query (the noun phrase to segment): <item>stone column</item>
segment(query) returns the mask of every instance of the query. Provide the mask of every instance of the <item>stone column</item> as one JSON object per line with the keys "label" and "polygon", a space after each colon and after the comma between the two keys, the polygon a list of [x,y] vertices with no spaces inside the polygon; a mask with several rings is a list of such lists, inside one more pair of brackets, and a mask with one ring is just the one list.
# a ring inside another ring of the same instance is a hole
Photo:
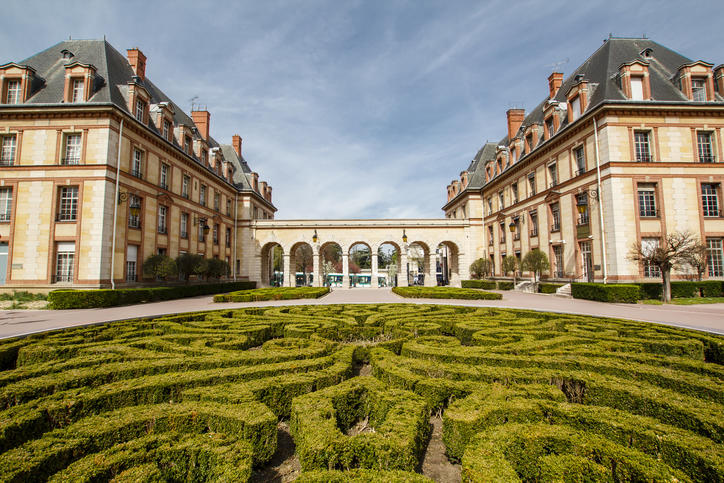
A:
{"label": "stone column", "polygon": [[435,252],[428,253],[427,270],[425,275],[424,286],[429,287],[437,286],[436,271],[436,266],[437,256]]}
{"label": "stone column", "polygon": [[408,260],[407,252],[406,248],[401,250],[400,257],[400,268],[398,272],[398,286],[403,287],[408,286],[408,268],[407,264]]}
{"label": "stone column", "polygon": [[295,283],[292,281],[292,277],[290,268],[291,264],[291,258],[290,254],[283,254],[283,278],[284,278],[283,282],[283,286],[288,287],[294,287]]}
{"label": "stone column", "polygon": [[312,287],[322,287],[321,280],[320,259],[320,255],[316,249],[313,253],[313,274]]}
{"label": "stone column", "polygon": [[371,288],[379,288],[378,279],[378,254],[375,252],[371,254]]}
{"label": "stone column", "polygon": [[349,254],[346,252],[342,254],[342,268],[343,272],[342,287],[345,288],[350,288],[349,267]]}

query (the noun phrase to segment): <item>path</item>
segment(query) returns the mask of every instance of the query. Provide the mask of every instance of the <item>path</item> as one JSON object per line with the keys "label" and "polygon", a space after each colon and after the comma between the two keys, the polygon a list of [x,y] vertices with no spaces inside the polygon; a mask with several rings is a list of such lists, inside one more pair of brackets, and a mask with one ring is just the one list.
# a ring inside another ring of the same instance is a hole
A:
{"label": "path", "polygon": [[454,300],[406,299],[393,294],[390,289],[376,289],[357,288],[353,289],[334,289],[330,294],[318,299],[309,299],[239,303],[213,303],[213,296],[206,296],[112,308],[72,310],[0,310],[0,339],[57,329],[125,319],[187,312],[260,306],[380,303],[405,303],[502,307],[631,319],[707,331],[724,335],[724,304],[707,304],[688,306],[663,305],[614,304],[575,299],[568,299],[550,295],[513,292],[503,292],[503,300]]}

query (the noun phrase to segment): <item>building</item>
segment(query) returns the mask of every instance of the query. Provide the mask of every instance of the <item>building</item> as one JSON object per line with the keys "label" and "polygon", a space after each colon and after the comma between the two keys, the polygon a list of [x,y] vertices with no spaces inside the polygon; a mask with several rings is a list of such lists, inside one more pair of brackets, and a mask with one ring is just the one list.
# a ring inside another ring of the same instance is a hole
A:
{"label": "building", "polygon": [[125,57],[104,40],[71,40],[60,43],[27,59],[0,65],[0,283],[7,288],[99,287],[132,285],[140,281],[143,259],[158,252],[174,257],[186,252],[228,260],[235,278],[246,276],[244,260],[251,219],[273,219],[272,187],[252,172],[242,154],[242,138],[234,135],[229,146],[220,144],[210,135],[210,112],[196,109],[189,116],[145,75],[147,59],[139,49],[129,49]]}
{"label": "building", "polygon": [[[464,172],[448,186],[448,201],[443,208],[447,218],[466,218],[481,227],[483,243],[477,255],[492,260],[496,275],[501,275],[501,260],[509,254],[520,258],[535,247],[545,252],[551,262],[550,278],[559,280],[640,281],[659,276],[655,268],[630,261],[627,256],[636,241],[648,246],[657,244],[666,234],[675,231],[689,231],[705,242],[709,249],[708,277],[723,277],[724,218],[722,214],[724,99],[724,66],[691,60],[647,38],[610,38],[566,79],[555,71],[548,79],[548,96],[529,113],[517,108],[507,111],[507,135],[497,143],[485,143]],[[683,278],[686,273],[675,273],[673,278]],[[529,79],[520,87],[531,88]]]}

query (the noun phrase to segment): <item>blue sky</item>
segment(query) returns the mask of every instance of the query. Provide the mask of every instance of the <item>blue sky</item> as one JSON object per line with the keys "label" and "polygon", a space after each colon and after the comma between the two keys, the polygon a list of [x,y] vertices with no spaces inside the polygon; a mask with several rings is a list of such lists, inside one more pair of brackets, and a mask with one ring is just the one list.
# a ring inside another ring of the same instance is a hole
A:
{"label": "blue sky", "polygon": [[188,112],[192,96],[210,110],[212,136],[226,144],[236,132],[243,137],[245,158],[273,186],[278,218],[364,218],[441,217],[448,182],[457,178],[485,140],[497,141],[505,135],[505,111],[511,107],[534,108],[547,94],[547,77],[556,65],[566,76],[598,48],[606,36],[646,36],[691,58],[724,64],[724,1],[691,2],[645,1],[568,2],[546,1],[496,2],[456,1],[251,1],[239,2],[171,1],[4,1],[0,46],[0,62],[18,61],[67,38],[103,38],[103,34],[120,51],[137,46],[148,56],[147,75]]}

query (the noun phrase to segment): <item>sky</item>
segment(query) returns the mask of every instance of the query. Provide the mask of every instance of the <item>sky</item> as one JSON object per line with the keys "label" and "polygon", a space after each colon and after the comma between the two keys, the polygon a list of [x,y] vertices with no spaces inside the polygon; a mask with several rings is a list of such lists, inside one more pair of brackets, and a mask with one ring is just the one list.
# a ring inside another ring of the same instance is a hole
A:
{"label": "sky", "polygon": [[440,218],[446,199],[446,186],[462,172],[485,141],[497,141],[506,135],[505,111],[513,107],[533,108],[548,95],[547,77],[554,69],[568,76],[610,36],[647,37],[690,58],[724,64],[724,2],[719,0],[685,3],[670,1],[465,1],[381,0],[147,1],[4,0],[0,32],[0,63],[22,60],[65,39],[106,38],[119,51],[138,46],[147,57],[146,75],[188,113],[193,97],[211,112],[211,134],[219,143],[230,144],[232,134],[242,135],[244,155],[252,169],[272,185],[277,219],[406,218]]}

